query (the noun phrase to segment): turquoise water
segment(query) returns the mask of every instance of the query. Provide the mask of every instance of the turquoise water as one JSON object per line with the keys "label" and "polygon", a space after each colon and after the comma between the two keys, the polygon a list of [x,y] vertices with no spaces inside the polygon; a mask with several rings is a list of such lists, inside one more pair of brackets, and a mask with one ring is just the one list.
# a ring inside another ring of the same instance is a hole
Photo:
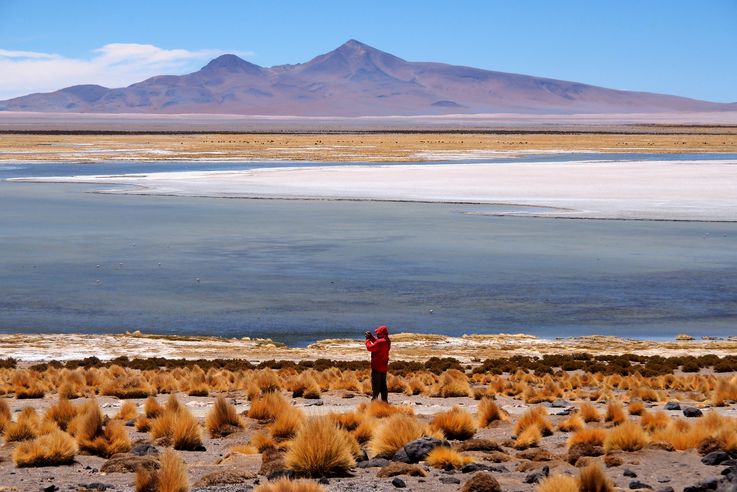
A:
{"label": "turquoise water", "polygon": [[[686,332],[696,335],[733,335],[737,326],[737,223],[721,223],[576,220],[496,217],[477,213],[501,211],[498,207],[471,205],[223,199],[86,194],[95,186],[0,182],[0,332],[116,332],[139,329],[146,332],[232,336],[265,336],[299,346],[326,337],[358,337],[367,329],[382,323],[396,330],[450,334],[524,332],[546,337],[597,334],[659,338]],[[229,169],[260,166],[246,163],[111,163],[107,164],[0,165],[0,177],[141,172],[184,169]]]}

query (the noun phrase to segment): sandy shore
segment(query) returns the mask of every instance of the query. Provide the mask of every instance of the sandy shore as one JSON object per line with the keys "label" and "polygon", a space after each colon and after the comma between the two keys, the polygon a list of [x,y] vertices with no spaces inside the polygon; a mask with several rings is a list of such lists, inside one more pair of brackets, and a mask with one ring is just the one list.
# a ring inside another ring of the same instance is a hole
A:
{"label": "sandy shore", "polygon": [[387,165],[260,169],[241,171],[159,173],[147,175],[127,175],[16,179],[28,182],[62,182],[126,185],[102,190],[111,193],[215,197],[405,201],[517,205],[535,209],[506,211],[504,215],[526,215],[571,218],[726,221],[737,221],[737,160],[713,160],[709,161],[634,161],[545,163],[538,162],[495,164]]}
{"label": "sandy shore", "polygon": [[[344,339],[322,340],[303,348],[288,347],[267,339],[165,336],[135,333],[102,335],[78,334],[0,334],[0,358],[12,357],[21,362],[60,361],[74,360],[95,356],[104,361],[122,356],[133,358],[160,357],[176,359],[247,359],[254,362],[274,359],[287,360],[311,360],[322,358],[337,360],[366,360],[366,351],[361,341]],[[569,353],[611,354],[636,353],[642,355],[676,356],[709,354],[724,355],[734,354],[737,349],[737,339],[666,341],[639,340],[605,336],[592,336],[571,338],[545,339],[523,334],[469,335],[458,337],[425,334],[400,333],[392,335],[392,353],[395,360],[423,361],[431,357],[455,357],[466,363],[496,357]]]}

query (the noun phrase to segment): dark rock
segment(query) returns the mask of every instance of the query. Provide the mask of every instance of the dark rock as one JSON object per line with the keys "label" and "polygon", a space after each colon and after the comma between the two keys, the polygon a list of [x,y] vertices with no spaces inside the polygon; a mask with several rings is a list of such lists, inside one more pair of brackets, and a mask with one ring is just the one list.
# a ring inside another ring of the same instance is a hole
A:
{"label": "dark rock", "polygon": [[125,426],[131,427],[135,426],[136,419],[131,419],[125,422]]}
{"label": "dark rock", "polygon": [[492,474],[486,471],[482,471],[475,474],[465,483],[461,489],[461,492],[501,492],[502,490],[500,484]]}
{"label": "dark rock", "polygon": [[706,465],[714,466],[719,465],[730,459],[730,455],[723,451],[714,451],[709,453],[700,460]]}
{"label": "dark rock", "polygon": [[633,471],[627,468],[626,467],[623,471],[623,475],[626,477],[635,478],[637,477],[637,474]]}
{"label": "dark rock", "polygon": [[668,401],[664,407],[665,410],[675,411],[681,409],[679,402],[675,401]]}
{"label": "dark rock", "polygon": [[674,492],[676,491],[672,488],[674,487],[667,486],[665,487],[660,488],[655,492]]}
{"label": "dark rock", "polygon": [[144,442],[141,442],[134,444],[130,451],[130,454],[138,456],[144,456],[148,455],[157,456],[159,455],[159,451],[156,447],[149,443]]}
{"label": "dark rock", "polygon": [[248,472],[246,472],[224,469],[207,474],[194,483],[195,488],[202,488],[214,486],[227,485],[241,484],[256,478],[255,474]]}
{"label": "dark rock", "polygon": [[480,471],[495,471],[495,467],[479,463],[471,463],[464,465],[461,469],[461,473],[474,473]]}
{"label": "dark rock", "polygon": [[93,482],[93,483],[82,485],[86,490],[91,491],[104,491],[109,488],[114,489],[115,487],[114,485],[106,484],[98,482]]}
{"label": "dark rock", "polygon": [[200,444],[196,446],[190,451],[203,452],[207,451],[206,447],[204,445]]}
{"label": "dark rock", "polygon": [[487,439],[469,439],[462,442],[455,446],[455,449],[462,452],[465,451],[484,451],[488,452],[493,451],[501,451],[500,445],[495,441]]}
{"label": "dark rock", "polygon": [[321,477],[318,481],[319,484],[324,485],[329,485],[330,482],[328,478],[326,477]]}
{"label": "dark rock", "polygon": [[432,449],[439,446],[449,446],[449,443],[432,437],[422,437],[403,446],[393,457],[393,461],[399,461],[407,463],[416,463],[425,459]]}
{"label": "dark rock", "polygon": [[687,407],[682,410],[684,416],[688,418],[693,418],[700,417],[704,414],[703,413],[700,409],[693,407]]}
{"label": "dark rock", "polygon": [[525,479],[525,483],[530,484],[535,484],[539,483],[549,475],[549,468],[547,464],[541,469],[531,473],[527,475]]}
{"label": "dark rock", "polygon": [[394,487],[399,488],[404,488],[406,487],[406,483],[400,478],[399,477],[395,477],[391,482]]}
{"label": "dark rock", "polygon": [[457,478],[452,476],[441,476],[439,479],[440,482],[444,484],[459,484],[461,483],[460,479]]}
{"label": "dark rock", "polygon": [[57,485],[52,484],[41,488],[41,491],[44,492],[54,492],[60,489],[56,486]]}
{"label": "dark rock", "polygon": [[636,480],[629,483],[629,489],[633,490],[640,489],[652,489],[652,486],[649,485],[638,480]]}
{"label": "dark rock", "polygon": [[715,479],[709,479],[705,480],[698,484],[692,486],[688,486],[683,489],[683,492],[707,492],[713,490],[717,490],[718,483],[718,479],[714,478]]}
{"label": "dark rock", "polygon": [[148,456],[138,456],[127,454],[115,454],[103,464],[100,471],[104,473],[126,473],[135,472],[140,467],[150,470],[159,469],[159,463],[155,458]]}
{"label": "dark rock", "polygon": [[392,462],[391,461],[383,458],[374,458],[369,460],[358,462],[357,467],[360,468],[365,468],[382,467]]}
{"label": "dark rock", "polygon": [[401,462],[389,462],[384,466],[382,467],[377,474],[377,478],[388,478],[400,475],[423,477],[427,476],[427,474],[423,468],[415,464],[409,464]]}

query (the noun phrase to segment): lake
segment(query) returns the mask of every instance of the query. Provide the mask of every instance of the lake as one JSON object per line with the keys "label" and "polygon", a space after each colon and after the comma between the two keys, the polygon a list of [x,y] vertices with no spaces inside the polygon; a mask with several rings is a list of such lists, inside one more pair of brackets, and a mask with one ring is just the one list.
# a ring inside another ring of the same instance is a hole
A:
{"label": "lake", "polygon": [[[365,330],[386,323],[392,330],[445,334],[521,332],[547,337],[600,334],[659,339],[685,332],[695,335],[734,336],[737,325],[737,223],[572,220],[493,216],[501,207],[445,204],[191,198],[94,194],[92,185],[0,183],[0,332],[77,332],[104,333],[138,329],[151,333],[268,337],[297,346],[328,337],[360,338]],[[301,164],[289,163],[150,163],[50,164],[0,164],[0,177],[135,173],[178,170],[233,169]],[[549,156],[552,163],[572,156]],[[595,155],[599,159],[631,157]],[[694,156],[664,156],[672,160]]]}

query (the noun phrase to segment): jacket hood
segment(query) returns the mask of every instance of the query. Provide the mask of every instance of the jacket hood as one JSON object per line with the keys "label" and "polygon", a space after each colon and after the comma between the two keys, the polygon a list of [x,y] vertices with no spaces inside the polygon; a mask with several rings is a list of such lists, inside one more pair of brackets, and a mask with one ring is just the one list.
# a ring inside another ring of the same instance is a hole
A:
{"label": "jacket hood", "polygon": [[375,329],[375,333],[379,336],[384,337],[388,336],[388,329],[386,326],[382,325]]}

